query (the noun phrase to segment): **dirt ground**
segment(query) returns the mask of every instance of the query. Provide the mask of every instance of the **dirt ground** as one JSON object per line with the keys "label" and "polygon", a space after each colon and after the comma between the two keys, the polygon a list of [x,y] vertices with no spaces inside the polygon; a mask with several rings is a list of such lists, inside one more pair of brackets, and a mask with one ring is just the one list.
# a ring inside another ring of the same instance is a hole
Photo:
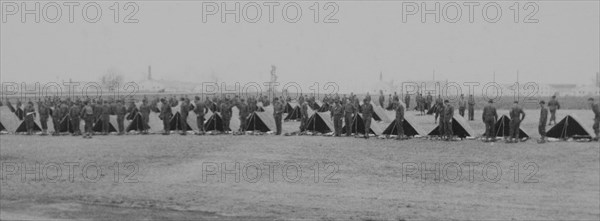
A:
{"label": "dirt ground", "polygon": [[[519,144],[485,143],[474,140],[447,142],[423,139],[400,140],[340,138],[316,136],[243,136],[221,135],[206,136],[154,135],[96,136],[92,139],[71,136],[49,137],[14,135],[0,135],[0,219],[32,219],[37,220],[60,219],[125,220],[285,220],[296,219],[339,220],[467,220],[596,220],[600,219],[600,142],[558,142],[536,144],[538,110],[528,110],[523,127],[534,139]],[[586,127],[591,128],[592,112],[560,110],[558,121],[568,113],[576,113]],[[435,127],[432,116],[415,116],[419,125],[427,132]],[[481,113],[476,112],[476,121],[469,122],[476,133],[482,133]],[[284,133],[296,130],[298,122],[285,122]]]}

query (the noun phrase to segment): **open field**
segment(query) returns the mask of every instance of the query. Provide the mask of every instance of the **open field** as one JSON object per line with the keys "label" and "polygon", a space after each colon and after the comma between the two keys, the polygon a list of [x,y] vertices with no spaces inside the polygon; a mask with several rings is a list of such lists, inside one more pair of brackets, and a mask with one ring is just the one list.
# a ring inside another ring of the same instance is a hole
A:
{"label": "open field", "polygon": [[[484,143],[475,140],[448,142],[419,139],[402,141],[375,139],[338,138],[315,136],[188,136],[170,135],[95,136],[92,140],[73,136],[52,137],[5,135],[0,137],[0,163],[1,167],[0,198],[0,219],[91,219],[114,220],[166,219],[255,220],[273,219],[366,220],[498,219],[537,220],[551,219],[568,220],[600,220],[600,143],[554,142],[541,145],[532,140],[520,144]],[[523,127],[533,138],[537,139],[537,110],[526,110],[527,114]],[[576,112],[585,127],[591,128],[592,113],[588,110],[559,111],[558,121],[568,113]],[[435,127],[432,116],[416,116],[417,124],[427,131]],[[476,133],[482,133],[481,112],[476,112],[476,121],[469,122]],[[298,122],[285,122],[284,133],[296,130]],[[22,174],[23,165],[30,171],[39,162],[38,175]],[[234,170],[236,162],[240,164],[238,173],[224,170]],[[272,172],[267,166],[277,163]],[[423,164],[432,173],[419,168]],[[257,176],[257,167],[261,168],[261,177]],[[68,166],[76,163],[72,173]],[[58,169],[62,172],[54,183]],[[507,110],[500,110],[498,114],[507,114]],[[97,177],[97,166],[102,170]],[[115,162],[120,169],[116,173]]]}

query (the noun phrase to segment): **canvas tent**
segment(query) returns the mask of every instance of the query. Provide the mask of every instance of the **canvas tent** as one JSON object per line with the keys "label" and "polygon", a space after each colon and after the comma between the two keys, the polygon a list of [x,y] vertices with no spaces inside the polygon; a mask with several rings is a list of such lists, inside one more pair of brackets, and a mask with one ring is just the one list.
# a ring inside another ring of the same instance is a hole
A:
{"label": "canvas tent", "polygon": [[171,118],[169,122],[169,130],[173,131],[177,130],[182,131],[192,131],[192,129],[187,122],[187,118],[186,121],[186,125],[185,129],[181,123],[181,114],[178,112],[171,117]]}
{"label": "canvas tent", "polygon": [[[508,137],[510,134],[510,118],[506,115],[504,115],[498,119],[494,126],[496,134],[496,137]],[[525,138],[529,138],[529,135],[522,130],[522,128],[519,128],[519,139]]]}
{"label": "canvas tent", "polygon": [[323,103],[317,110],[317,112],[326,112],[330,111],[330,105],[327,103]]}
{"label": "canvas tent", "polygon": [[381,107],[373,104],[372,102],[373,110],[373,119],[376,121],[382,121],[388,123],[394,120],[394,118],[390,118],[390,116],[386,113],[388,112]]}
{"label": "canvas tent", "polygon": [[[15,132],[18,133],[23,133],[27,132],[26,126],[26,122],[24,121],[22,121],[20,125],[18,127]],[[36,132],[41,132],[42,130],[40,126],[34,121],[34,126],[33,131]]]}
{"label": "canvas tent", "polygon": [[246,131],[262,131],[260,132],[276,131],[276,127],[274,118],[273,118],[272,114],[265,112],[253,112],[248,118],[246,122]]}
{"label": "canvas tent", "polygon": [[[103,121],[101,118],[98,118],[94,124],[92,130],[94,132],[102,133]],[[110,116],[109,121],[109,127],[108,132],[110,133],[117,132],[117,130],[114,125],[115,125],[114,123],[113,125],[113,120],[111,118],[114,116]],[[116,118],[116,116],[114,117]],[[116,120],[115,121],[116,124]]]}
{"label": "canvas tent", "polygon": [[593,132],[587,128],[583,126],[577,116],[573,115],[568,115],[565,117],[545,133],[547,137],[562,139],[567,139],[571,138],[578,139],[591,139]]}
{"label": "canvas tent", "polygon": [[[356,134],[365,134],[365,130],[364,121],[361,115],[362,114],[357,114],[353,117],[352,122],[352,127],[348,128],[349,125],[345,125],[342,129],[342,133],[344,134],[349,128],[351,131],[351,133]],[[371,119],[371,122],[369,134],[379,135],[382,134],[383,130],[379,127],[373,119]]]}
{"label": "canvas tent", "polygon": [[432,115],[437,112],[437,105],[433,104],[431,104],[431,107],[427,110],[426,114],[428,115]]}
{"label": "canvas tent", "polygon": [[285,108],[284,109],[284,113],[289,114],[293,112],[295,107],[299,107],[300,105],[296,102],[286,102]]}
{"label": "canvas tent", "polygon": [[133,117],[131,121],[127,127],[125,131],[127,132],[134,131],[143,131],[145,126],[144,122],[143,121],[142,116],[139,112],[135,112],[135,116],[134,114]]}
{"label": "canvas tent", "polygon": [[[457,114],[456,113],[453,117],[452,126],[453,135],[461,138],[470,137],[474,135],[474,131],[463,117]],[[438,124],[428,135],[431,136],[439,136],[439,126]]]}
{"label": "canvas tent", "polygon": [[223,121],[220,114],[218,113],[211,113],[209,118],[205,121],[204,126],[204,130],[207,131],[217,131],[224,132]]}
{"label": "canvas tent", "polygon": [[0,132],[6,132],[6,129],[2,123],[0,121]]}
{"label": "canvas tent", "polygon": [[283,120],[287,121],[294,120],[299,120],[301,117],[301,111],[300,107],[297,103],[293,102],[295,103],[287,103],[286,106],[286,111],[287,115],[285,119]]}
{"label": "canvas tent", "polygon": [[329,133],[334,131],[334,126],[329,113],[325,112],[315,112],[308,120],[306,126],[305,131],[317,132],[322,133]]}
{"label": "canvas tent", "polygon": [[[409,137],[418,135],[421,136],[425,136],[426,132],[424,131],[415,124],[413,119],[405,115],[404,121],[402,126],[404,134],[404,135]],[[398,135],[396,120],[394,119],[389,125],[382,133],[382,134],[387,135]]]}

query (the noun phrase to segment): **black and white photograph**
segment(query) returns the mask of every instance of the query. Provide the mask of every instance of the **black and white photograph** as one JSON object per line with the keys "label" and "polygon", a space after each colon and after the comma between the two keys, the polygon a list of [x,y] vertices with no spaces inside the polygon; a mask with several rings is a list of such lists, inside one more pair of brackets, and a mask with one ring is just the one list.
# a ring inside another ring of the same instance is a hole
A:
{"label": "black and white photograph", "polygon": [[477,0],[469,1],[429,0],[415,1],[393,0],[0,0],[0,220],[317,220],[396,221],[423,220],[600,220],[600,0]]}

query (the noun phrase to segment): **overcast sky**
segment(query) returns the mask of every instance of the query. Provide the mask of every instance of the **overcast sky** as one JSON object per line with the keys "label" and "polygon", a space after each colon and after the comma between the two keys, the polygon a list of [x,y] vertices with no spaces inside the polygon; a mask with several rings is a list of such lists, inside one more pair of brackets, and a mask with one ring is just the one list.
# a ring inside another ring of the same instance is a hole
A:
{"label": "overcast sky", "polygon": [[[499,2],[503,12],[498,23],[485,22],[482,13],[482,5],[475,7],[474,22],[469,24],[467,7],[462,5],[462,16],[457,23],[435,22],[433,16],[428,16],[425,24],[420,21],[420,14],[409,16],[407,22],[402,22],[402,3],[393,1],[363,1],[337,2],[339,11],[333,16],[339,23],[322,23],[323,17],[334,8],[320,9],[320,23],[313,23],[313,12],[308,8],[315,2],[299,2],[304,14],[296,24],[284,21],[281,11],[282,5],[275,8],[274,23],[268,21],[268,7],[262,6],[262,16],[258,23],[248,23],[242,18],[240,23],[235,23],[232,15],[225,24],[220,21],[220,14],[209,16],[206,24],[202,20],[202,3],[189,1],[153,1],[137,3],[140,11],[134,16],[140,23],[114,23],[109,2],[100,2],[103,12],[100,21],[94,24],[83,21],[81,6],[75,9],[74,23],[68,23],[68,7],[62,6],[63,17],[54,25],[41,19],[40,23],[34,23],[32,15],[24,25],[20,20],[20,15],[6,15],[7,21],[1,24],[1,81],[49,81],[67,79],[87,81],[96,80],[111,67],[117,69],[130,80],[140,80],[147,70],[147,65],[151,65],[156,79],[177,79],[190,82],[211,81],[216,76],[223,81],[268,81],[271,64],[276,65],[280,83],[296,81],[306,85],[311,81],[321,82],[336,81],[342,88],[355,88],[375,83],[381,71],[387,81],[430,80],[435,69],[436,79],[447,79],[451,81],[491,81],[494,70],[498,82],[514,82],[519,70],[521,81],[532,81],[542,83],[589,83],[600,68],[599,1],[538,1],[539,10],[533,17],[539,23],[523,23],[524,17],[534,9],[524,10],[522,2],[518,24],[513,21],[514,12],[508,8],[515,2]],[[130,12],[131,8],[120,12],[122,17]],[[294,9],[289,9],[289,16],[294,18]],[[453,9],[449,9],[449,17],[453,17]],[[248,17],[254,16],[252,7]],[[427,6],[434,7],[431,1]]]}

